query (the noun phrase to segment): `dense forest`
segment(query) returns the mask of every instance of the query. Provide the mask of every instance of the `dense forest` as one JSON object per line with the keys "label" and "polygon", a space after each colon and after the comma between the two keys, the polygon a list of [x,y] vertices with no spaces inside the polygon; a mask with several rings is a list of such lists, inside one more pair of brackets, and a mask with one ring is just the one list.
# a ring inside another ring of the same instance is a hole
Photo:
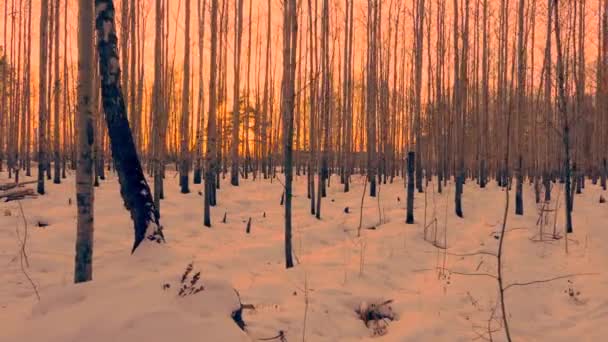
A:
{"label": "dense forest", "polygon": [[[334,220],[334,193],[351,194],[360,208],[344,206],[344,214],[355,214],[353,239],[364,239],[364,202],[375,203],[365,215],[379,216],[373,230],[392,220],[381,208],[381,196],[405,200],[397,216],[400,224],[420,226],[425,241],[446,258],[448,223],[476,217],[479,205],[497,206],[496,248],[489,254],[495,259],[491,274],[498,296],[484,339],[492,341],[493,318],[508,341],[512,341],[505,290],[522,284],[505,282],[503,251],[510,248],[506,233],[513,229],[510,220],[528,216],[531,227],[541,227],[538,239],[567,243],[580,226],[572,214],[589,202],[577,199],[587,188],[598,190],[601,204],[605,202],[608,172],[608,0],[173,0],[5,0],[0,7],[0,170],[3,174],[2,199],[40,201],[71,178],[75,178],[76,219],[74,283],[92,281],[96,190],[117,177],[120,189],[112,185],[132,217],[132,254],[143,245],[169,245],[175,228],[164,223],[167,199],[176,201],[199,192],[200,204],[193,209],[199,227],[215,228],[230,220],[224,206],[238,196],[253,196],[248,182],[277,185],[276,200],[267,205],[279,206],[283,266],[288,269],[300,264],[292,241],[300,209],[319,222]],[[383,311],[388,301],[359,310],[364,322],[395,318]],[[476,200],[480,190],[499,191],[490,205]],[[429,209],[437,195],[444,199],[445,207]],[[439,277],[446,277],[445,258],[435,269]],[[375,327],[374,334],[385,334],[386,327]],[[178,182],[179,192],[170,192],[172,182]]]}

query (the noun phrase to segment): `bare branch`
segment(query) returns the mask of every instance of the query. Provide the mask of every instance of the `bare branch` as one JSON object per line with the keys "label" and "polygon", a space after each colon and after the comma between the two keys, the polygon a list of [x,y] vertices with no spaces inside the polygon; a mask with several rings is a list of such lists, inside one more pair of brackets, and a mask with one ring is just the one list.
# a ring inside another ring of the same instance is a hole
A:
{"label": "bare branch", "polygon": [[546,283],[554,281],[573,277],[586,276],[599,275],[599,273],[580,273],[576,274],[572,274],[564,275],[552,278],[545,279],[519,283],[520,282],[513,283],[508,285],[504,288],[504,292],[505,291],[512,287],[521,286],[525,286],[542,283]]}

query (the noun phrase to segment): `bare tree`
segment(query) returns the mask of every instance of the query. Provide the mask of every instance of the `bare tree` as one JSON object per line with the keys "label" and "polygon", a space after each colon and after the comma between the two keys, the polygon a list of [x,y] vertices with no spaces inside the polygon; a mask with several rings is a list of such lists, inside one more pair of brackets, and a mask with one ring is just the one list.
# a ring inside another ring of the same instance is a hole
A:
{"label": "bare tree", "polygon": [[[122,63],[122,70],[124,70],[121,76],[121,86],[124,91],[128,91],[129,87],[129,61],[129,40],[131,31],[129,28],[129,0],[121,0],[120,5],[121,14],[120,21],[120,50]],[[128,103],[125,104],[128,106]]]}
{"label": "bare tree", "polygon": [[319,123],[322,128],[322,134],[321,139],[322,143],[321,166],[319,170],[316,209],[316,218],[321,219],[321,207],[322,199],[325,195],[326,187],[326,182],[329,177],[329,148],[330,144],[329,139],[330,119],[329,121],[330,111],[330,99],[331,95],[329,55],[329,5],[327,0],[323,0],[322,6],[321,27],[321,79],[320,116]]}
{"label": "bare tree", "polygon": [[[546,130],[549,131],[552,126],[553,115],[552,86],[552,54],[551,41],[552,34],[553,0],[548,0],[547,7],[547,17],[546,38],[546,42],[544,55],[543,68],[545,76],[544,79],[544,90],[545,120],[544,125]],[[551,201],[551,194],[550,169],[551,168],[550,157],[552,154],[552,140],[549,134],[547,134],[545,144],[545,152],[546,156],[544,168],[544,173],[545,201]]]}
{"label": "bare tree", "polygon": [[[414,111],[414,121],[415,141],[410,142],[410,146],[414,144],[416,154],[414,159],[416,167],[416,186],[419,192],[423,192],[422,181],[422,168],[421,137],[421,113],[422,89],[423,53],[425,9],[425,0],[416,0],[415,29],[415,48],[414,52],[415,84]],[[408,200],[410,199],[409,192],[408,194]],[[413,196],[411,196],[411,200],[413,201]]]}
{"label": "bare tree", "polygon": [[343,107],[344,129],[344,140],[343,153],[344,157],[342,163],[344,182],[344,192],[349,192],[350,188],[350,181],[352,158],[352,149],[353,145],[352,141],[353,115],[353,53],[354,31],[354,4],[352,0],[346,0],[345,23],[345,41],[343,69]]}
{"label": "bare tree", "polygon": [[159,211],[160,209],[160,200],[162,196],[162,181],[164,166],[164,155],[165,145],[164,132],[165,128],[164,101],[163,85],[165,78],[163,74],[163,69],[166,58],[163,58],[163,33],[164,25],[163,21],[164,15],[164,9],[161,5],[161,0],[156,0],[155,13],[155,42],[154,47],[155,51],[154,56],[154,77],[152,95],[153,127],[152,134],[154,162],[153,164],[154,180],[154,204]]}
{"label": "bare tree", "polygon": [[283,67],[282,92],[282,105],[281,103],[284,121],[283,130],[285,162],[285,246],[286,268],[293,268],[292,245],[292,192],[293,170],[293,154],[294,116],[295,78],[297,47],[297,15],[296,0],[287,0],[283,6]]}
{"label": "bare tree", "polygon": [[202,162],[201,158],[202,154],[203,132],[204,128],[204,110],[205,106],[204,101],[204,86],[203,71],[204,67],[203,62],[204,39],[205,29],[206,0],[197,0],[198,24],[198,38],[199,60],[198,67],[199,65],[198,74],[199,89],[198,96],[198,121],[196,131],[196,158],[193,179],[194,184],[201,184],[202,168]]}
{"label": "bare tree", "polygon": [[190,144],[189,137],[190,101],[190,18],[190,10],[191,0],[185,0],[186,4],[185,13],[185,26],[184,49],[184,62],[183,75],[182,98],[181,136],[181,152],[180,177],[181,193],[185,194],[190,192],[189,187],[189,182]]}
{"label": "bare tree", "polygon": [[377,166],[376,143],[377,95],[377,77],[378,35],[379,25],[378,21],[379,17],[378,4],[378,0],[368,0],[367,31],[367,72],[366,97],[367,145],[367,153],[368,157],[367,164],[368,174],[367,176],[370,183],[370,196],[376,197],[376,176]]}
{"label": "bare tree", "polygon": [[[47,70],[48,50],[45,48],[40,48],[39,71],[39,91],[38,96],[39,100],[38,109],[39,113],[38,130],[38,180],[37,191],[40,195],[45,194],[45,184],[44,175],[46,163],[46,154],[47,144],[46,140],[47,100],[46,94],[47,90]],[[40,47],[46,46],[48,38],[48,0],[41,0],[40,33]]]}
{"label": "bare tree", "polygon": [[[602,101],[600,106],[599,104],[600,122],[598,129],[599,132],[605,132],[608,127],[608,44],[608,0],[604,0],[603,5],[603,14],[601,18],[601,41],[600,46],[601,48],[599,61],[598,74],[601,73],[601,77],[598,77],[599,86],[598,87],[598,102]],[[608,165],[608,154],[604,148],[600,150],[604,152],[600,154],[601,162],[601,185],[604,191],[607,189]],[[600,141],[598,145],[605,146],[608,144],[608,140],[605,133],[598,134]]]}
{"label": "bare tree", "polygon": [[231,160],[231,183],[234,187],[239,185],[239,139],[240,117],[240,75],[241,53],[242,30],[243,12],[243,0],[236,0],[235,3],[236,8],[235,31],[235,42],[234,65],[234,78],[233,101],[232,124]]}
{"label": "bare tree", "polygon": [[482,121],[479,146],[481,150],[480,171],[480,178],[479,182],[481,188],[485,188],[487,180],[487,162],[489,149],[487,137],[489,136],[489,112],[490,108],[489,73],[489,44],[488,21],[488,0],[483,0],[483,24],[482,71],[482,112],[481,121]]}
{"label": "bare tree", "polygon": [[113,157],[121,188],[121,194],[127,208],[130,212],[134,223],[134,243],[132,251],[136,249],[144,239],[160,242],[165,241],[159,219],[160,215],[154,204],[150,189],[144,176],[137,154],[128,121],[126,108],[120,84],[120,69],[116,43],[117,41],[114,22],[115,12],[113,0],[96,0],[96,16],[97,44],[99,59],[99,68],[101,76],[101,91],[103,104]]}
{"label": "bare tree", "polygon": [[523,215],[524,211],[523,204],[523,180],[524,176],[523,163],[523,149],[525,145],[524,141],[525,137],[524,133],[525,107],[525,83],[526,61],[526,54],[524,42],[525,27],[524,18],[525,0],[519,0],[518,11],[518,24],[517,47],[518,58],[517,71],[517,131],[518,142],[517,149],[518,159],[516,191],[515,211],[517,215]]}
{"label": "bare tree", "polygon": [[76,174],[77,218],[77,232],[74,282],[78,283],[92,280],[93,235],[94,231],[94,191],[92,175],[93,169],[92,147],[95,133],[93,115],[93,82],[95,70],[93,57],[94,51],[94,13],[93,2],[89,0],[79,0],[78,29],[78,109],[78,157]]}
{"label": "bare tree", "polygon": [[210,206],[212,202],[212,197],[215,190],[216,183],[217,163],[217,126],[216,119],[217,115],[216,111],[217,97],[217,64],[218,8],[218,0],[211,0],[211,48],[209,76],[209,109],[207,129],[206,167],[205,174],[204,213],[204,225],[211,228]]}
{"label": "bare tree", "polygon": [[[136,148],[139,152],[139,124],[140,114],[139,109],[137,106],[137,95],[136,91],[138,82],[142,82],[137,78],[137,60],[138,56],[137,43],[139,40],[139,36],[137,26],[137,21],[139,13],[135,0],[130,0],[129,26],[131,40],[129,39],[130,50],[129,54],[128,66],[130,69],[129,74],[131,78],[130,82],[128,83],[129,89],[125,88],[124,91],[127,95],[126,98],[129,102],[126,109],[130,110],[131,116],[131,125]],[[98,165],[100,172],[100,177],[103,176],[103,165],[104,161],[103,156],[103,149],[100,154]],[[122,26],[126,28],[126,24]]]}
{"label": "bare tree", "polygon": [[459,169],[455,177],[456,178],[455,201],[455,212],[457,216],[461,217],[463,216],[462,207],[462,196],[464,180],[464,135],[463,137],[464,129],[462,103],[462,76],[461,63],[465,63],[460,58],[459,32],[463,37],[465,33],[460,33],[459,28],[459,9],[458,1],[454,0],[454,28],[453,32],[454,40],[454,78],[453,101],[453,109],[455,120],[457,120],[457,124],[460,126],[456,133],[461,135],[459,144],[460,150],[458,154],[459,162]]}
{"label": "bare tree", "polygon": [[557,68],[558,102],[558,108],[562,122],[562,139],[564,151],[564,162],[563,169],[565,180],[565,198],[566,204],[565,208],[566,224],[566,233],[573,233],[572,220],[572,197],[571,174],[572,171],[570,138],[571,132],[570,121],[567,109],[567,103],[565,85],[565,79],[564,62],[561,38],[561,29],[559,11],[559,0],[553,0],[555,33],[557,53]]}
{"label": "bare tree", "polygon": [[54,71],[55,77],[53,90],[54,104],[54,123],[53,127],[54,131],[53,136],[54,170],[53,184],[61,184],[60,169],[61,165],[60,144],[61,137],[60,136],[60,103],[61,89],[60,66],[59,45],[60,27],[60,17],[59,13],[60,7],[60,0],[55,0],[55,17],[54,22],[55,26],[54,33],[55,47],[54,51],[55,55],[54,60]]}

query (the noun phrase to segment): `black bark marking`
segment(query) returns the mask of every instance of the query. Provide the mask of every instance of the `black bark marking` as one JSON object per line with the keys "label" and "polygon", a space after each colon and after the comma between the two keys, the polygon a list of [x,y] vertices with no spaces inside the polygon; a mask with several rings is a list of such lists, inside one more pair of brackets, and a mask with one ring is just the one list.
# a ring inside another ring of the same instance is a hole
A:
{"label": "black bark marking", "polygon": [[158,210],[153,203],[150,188],[145,179],[135,146],[127,118],[127,112],[122,92],[118,81],[120,77],[120,68],[115,64],[119,62],[117,50],[117,39],[114,28],[114,6],[112,0],[95,0],[97,12],[96,24],[98,40],[99,68],[101,76],[101,82],[102,102],[109,134],[114,164],[119,177],[120,190],[125,206],[129,210],[134,223],[134,241],[132,252],[137,248],[146,237],[147,228],[152,222],[156,226],[155,230],[147,239],[162,243],[164,239]]}

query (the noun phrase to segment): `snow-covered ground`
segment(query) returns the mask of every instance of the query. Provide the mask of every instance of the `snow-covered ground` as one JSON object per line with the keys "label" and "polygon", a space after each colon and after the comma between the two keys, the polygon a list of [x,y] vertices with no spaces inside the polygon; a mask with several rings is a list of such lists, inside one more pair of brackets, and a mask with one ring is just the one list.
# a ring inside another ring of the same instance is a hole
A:
{"label": "snow-covered ground", "polygon": [[[294,204],[294,244],[297,266],[289,271],[284,269],[282,188],[280,182],[242,180],[240,188],[231,187],[226,179],[218,193],[219,205],[212,209],[213,228],[202,226],[203,204],[200,185],[192,186],[192,194],[180,195],[174,171],[166,173],[166,199],[160,204],[167,245],[145,245],[131,256],[132,227],[128,212],[123,208],[115,176],[111,176],[95,191],[95,239],[92,283],[73,285],[76,211],[74,178],[70,177],[60,185],[47,184],[48,195],[22,202],[28,226],[27,251],[30,266],[25,268],[37,286],[41,298],[39,302],[20,267],[19,238],[25,233],[18,202],[0,203],[0,341],[149,341],[251,341],[278,336],[282,330],[287,341],[446,341],[486,340],[491,329],[493,341],[504,341],[499,308],[490,320],[498,297],[496,280],[488,275],[463,275],[458,273],[496,274],[496,258],[479,252],[495,253],[505,200],[503,191],[493,183],[483,190],[469,180],[463,198],[464,220],[453,215],[453,185],[438,195],[430,183],[427,194],[415,194],[416,225],[405,225],[405,192],[402,178],[381,187],[379,200],[365,196],[362,237],[357,239],[363,179],[355,176],[350,193],[343,193],[337,177],[333,178],[327,197],[323,199],[321,221],[310,215],[304,176],[296,177]],[[608,334],[608,204],[599,204],[600,188],[588,182],[584,194],[575,196],[574,229],[566,254],[564,240],[536,242],[538,213],[530,184],[525,187],[525,216],[515,216],[511,206],[504,253],[505,284],[529,282],[571,274],[595,273],[531,285],[510,287],[505,294],[511,332],[514,341],[603,341]],[[390,323],[386,335],[375,338],[354,311],[364,302],[372,303],[389,299],[398,319]],[[204,291],[185,297],[177,296],[182,274],[191,261],[200,273]],[[427,223],[437,218],[437,239],[442,246],[447,240],[447,252],[424,241],[425,196]],[[231,320],[231,312],[240,306],[234,289],[240,294],[242,303],[254,305],[255,310],[244,310],[245,333]],[[559,209],[557,229],[563,231],[563,209]],[[553,231],[553,212],[545,232]],[[37,228],[38,221],[49,222],[49,227]],[[251,217],[251,234],[244,232]],[[1,174],[0,182],[8,182],[6,174]],[[220,222],[226,212],[227,223]]]}

